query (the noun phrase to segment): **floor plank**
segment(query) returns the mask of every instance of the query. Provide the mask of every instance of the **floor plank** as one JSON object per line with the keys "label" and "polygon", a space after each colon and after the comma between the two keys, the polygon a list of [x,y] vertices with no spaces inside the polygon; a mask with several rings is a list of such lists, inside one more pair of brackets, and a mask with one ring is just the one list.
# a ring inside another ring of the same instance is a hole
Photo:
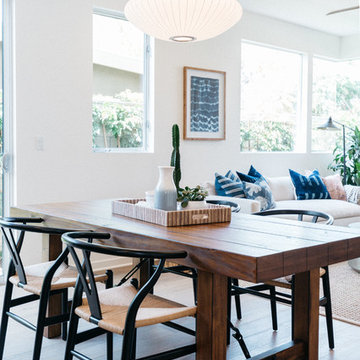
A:
{"label": "floor plank", "polygon": [[[240,322],[235,319],[235,312],[234,305],[232,319],[235,325],[239,326],[251,354],[255,355],[290,340],[290,307],[283,305],[278,305],[279,329],[276,333],[271,330],[270,306],[268,301],[249,295],[242,295],[242,302],[243,318]],[[325,318],[320,316],[320,360],[359,360],[358,347],[360,336],[360,327],[338,321],[334,321],[335,329],[335,350],[331,351],[328,348]],[[144,356],[151,353],[168,349],[174,346],[186,345],[194,341],[192,337],[161,325],[139,329],[138,336],[138,356]],[[33,332],[10,320],[5,350],[4,360],[26,360],[31,358],[34,336]],[[185,304],[191,304],[193,299],[191,280],[168,274],[164,274],[156,288],[156,294],[162,295]],[[63,358],[65,343],[59,338],[49,340],[44,338],[41,360],[59,360]],[[78,349],[92,356],[93,360],[103,360],[105,356],[105,340],[103,336],[79,345]],[[228,360],[240,360],[244,358],[236,341],[232,338],[226,355]],[[18,313],[33,320],[37,310],[36,303],[19,307]],[[119,358],[122,340],[121,336],[115,336],[114,346],[115,352],[115,359]],[[194,325],[193,318],[179,321],[183,324],[190,326]],[[195,356],[191,355],[181,359],[184,360],[194,360]],[[3,286],[0,290],[1,299],[3,294]],[[87,327],[88,323],[81,326]]]}

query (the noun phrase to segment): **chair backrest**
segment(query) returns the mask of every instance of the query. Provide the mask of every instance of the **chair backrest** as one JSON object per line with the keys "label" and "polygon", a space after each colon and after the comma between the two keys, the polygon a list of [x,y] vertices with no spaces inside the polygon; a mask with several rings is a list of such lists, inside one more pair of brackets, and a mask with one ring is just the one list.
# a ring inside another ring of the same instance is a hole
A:
{"label": "chair backrest", "polygon": [[[90,321],[96,325],[102,318],[101,310],[93,270],[91,265],[90,256],[91,252],[123,257],[140,258],[144,262],[150,259],[160,259],[160,263],[156,270],[144,286],[139,291],[133,300],[129,308],[126,323],[135,323],[136,313],[142,301],[151,290],[158,279],[164,266],[166,259],[171,259],[184,258],[188,255],[185,251],[172,252],[139,250],[140,249],[129,249],[100,244],[98,243],[94,244],[93,239],[102,240],[110,239],[110,234],[90,232],[73,232],[62,235],[62,240],[67,246],[72,256],[79,274],[79,280],[77,286],[81,286],[86,295],[91,314]],[[75,249],[80,249],[83,256],[83,262],[81,263]]]}
{"label": "chair backrest", "polygon": [[286,209],[276,209],[274,210],[270,210],[254,213],[252,214],[255,215],[265,216],[286,215],[297,215],[298,217],[298,221],[304,221],[304,216],[308,216],[312,217],[311,222],[315,223],[319,220],[317,219],[322,219],[324,220],[326,225],[332,225],[334,221],[333,217],[327,213],[309,210]]}
{"label": "chair backrest", "polygon": [[[42,218],[22,218],[10,217],[8,218],[0,218],[0,225],[4,240],[10,254],[11,260],[9,267],[9,275],[11,276],[16,271],[21,284],[25,285],[27,282],[24,268],[20,254],[23,243],[24,242],[25,232],[29,232],[53,235],[60,235],[71,230],[66,229],[51,228],[31,225],[27,224],[38,224],[44,221]],[[16,240],[14,231],[20,231]],[[64,260],[58,259],[57,262],[61,263]],[[62,258],[66,257],[64,254]]]}
{"label": "chair backrest", "polygon": [[206,200],[206,203],[217,205],[229,206],[230,207],[232,212],[236,213],[240,212],[241,208],[240,207],[237,203],[231,201],[217,200]]}

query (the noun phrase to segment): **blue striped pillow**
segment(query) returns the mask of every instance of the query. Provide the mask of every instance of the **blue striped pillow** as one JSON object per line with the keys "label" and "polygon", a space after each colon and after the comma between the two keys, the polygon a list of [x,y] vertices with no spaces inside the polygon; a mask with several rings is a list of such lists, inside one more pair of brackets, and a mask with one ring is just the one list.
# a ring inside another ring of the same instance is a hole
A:
{"label": "blue striped pillow", "polygon": [[290,169],[289,170],[290,176],[295,188],[296,195],[298,200],[323,199],[329,199],[331,198],[329,193],[319,174],[318,170],[314,170],[311,175],[307,177],[296,172]]}
{"label": "blue striped pillow", "polygon": [[215,188],[217,195],[221,196],[236,197],[242,198],[245,197],[244,191],[243,188],[243,184],[237,176],[235,175],[230,171],[229,170],[225,176],[223,176],[217,173],[215,173]]}

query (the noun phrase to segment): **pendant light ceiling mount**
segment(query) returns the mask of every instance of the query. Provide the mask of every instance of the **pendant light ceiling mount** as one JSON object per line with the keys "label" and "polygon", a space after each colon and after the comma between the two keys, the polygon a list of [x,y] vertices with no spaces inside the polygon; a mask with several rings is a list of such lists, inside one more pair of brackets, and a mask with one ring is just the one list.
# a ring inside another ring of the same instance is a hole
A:
{"label": "pendant light ceiling mount", "polygon": [[226,31],[239,21],[243,12],[242,8],[238,0],[129,0],[125,7],[125,15],[131,23],[145,33],[149,35],[162,40],[178,42],[191,42],[205,40],[216,36]]}

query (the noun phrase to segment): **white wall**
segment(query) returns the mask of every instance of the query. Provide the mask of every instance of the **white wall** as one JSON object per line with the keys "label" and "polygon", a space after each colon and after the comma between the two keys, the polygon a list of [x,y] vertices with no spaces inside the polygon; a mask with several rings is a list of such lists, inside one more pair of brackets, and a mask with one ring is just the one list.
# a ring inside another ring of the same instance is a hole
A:
{"label": "white wall", "polygon": [[[181,141],[183,184],[195,184],[203,180],[212,178],[215,171],[223,172],[229,169],[246,170],[252,164],[266,175],[285,175],[289,167],[300,170],[317,167],[324,173],[331,158],[330,154],[248,154],[239,152],[240,76],[241,38],[264,42],[291,49],[338,58],[340,50],[340,38],[246,12],[241,22],[228,32],[214,39],[194,44],[176,44],[160,41],[155,41],[154,144],[154,153],[136,154],[93,153],[91,147],[92,49],[92,5],[90,1],[70,0],[16,0],[15,7],[16,64],[15,68],[16,116],[15,122],[16,136],[15,158],[16,184],[16,200],[18,204],[142,195],[145,190],[154,188],[157,180],[157,165],[169,164],[171,149],[171,125],[177,122],[182,129],[182,70],[184,65],[227,71],[227,128],[227,139],[223,141]],[[96,0],[98,6],[122,9],[124,1]],[[44,140],[44,151],[37,151],[35,145],[38,138]]]}
{"label": "white wall", "polygon": [[355,35],[344,37],[341,40],[341,46],[340,57],[343,59],[349,59],[360,58],[360,34],[355,34]]}

